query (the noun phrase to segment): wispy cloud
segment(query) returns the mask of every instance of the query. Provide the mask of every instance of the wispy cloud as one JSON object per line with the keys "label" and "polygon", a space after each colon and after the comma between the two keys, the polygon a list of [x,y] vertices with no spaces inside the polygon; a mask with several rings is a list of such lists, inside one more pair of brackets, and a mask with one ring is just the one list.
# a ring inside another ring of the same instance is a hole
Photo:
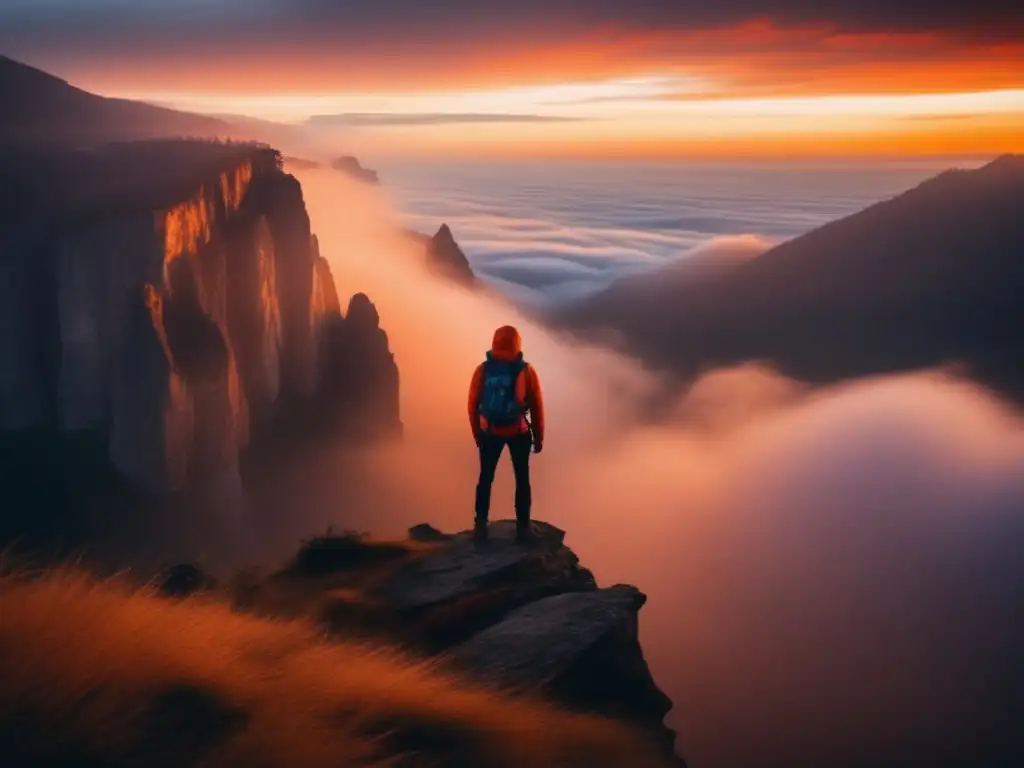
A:
{"label": "wispy cloud", "polygon": [[418,126],[477,123],[543,123],[576,122],[592,119],[584,117],[531,114],[499,113],[344,113],[331,115],[314,115],[308,119],[309,125],[317,126]]}
{"label": "wispy cloud", "polygon": [[962,120],[968,120],[975,119],[980,116],[978,114],[956,113],[948,113],[946,114],[929,114],[907,115],[903,117],[904,120],[919,121],[939,121]]}

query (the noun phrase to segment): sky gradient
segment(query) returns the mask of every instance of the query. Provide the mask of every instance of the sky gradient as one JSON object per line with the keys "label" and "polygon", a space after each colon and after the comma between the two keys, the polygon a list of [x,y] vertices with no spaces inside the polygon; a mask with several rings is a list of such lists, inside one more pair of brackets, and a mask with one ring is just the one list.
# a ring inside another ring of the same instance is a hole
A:
{"label": "sky gradient", "polygon": [[317,134],[357,148],[493,154],[605,155],[986,154],[1024,149],[1024,11],[1003,2],[932,2],[925,11],[881,0],[694,1],[529,0],[490,6],[467,0],[383,0],[361,5],[313,0],[184,0],[173,4],[131,0],[7,0],[0,8],[0,51],[50,71],[90,90],[217,114],[241,114],[271,120],[312,123]]}

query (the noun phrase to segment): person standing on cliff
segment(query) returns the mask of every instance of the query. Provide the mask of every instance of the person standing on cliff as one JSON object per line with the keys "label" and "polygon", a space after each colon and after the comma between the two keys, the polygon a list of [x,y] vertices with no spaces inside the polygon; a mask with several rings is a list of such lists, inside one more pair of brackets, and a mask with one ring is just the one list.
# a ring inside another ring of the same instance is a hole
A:
{"label": "person standing on cliff", "polygon": [[528,542],[532,496],[529,471],[530,452],[539,453],[543,450],[545,424],[543,398],[538,376],[534,368],[523,360],[521,336],[514,326],[502,326],[495,331],[491,348],[484,361],[474,370],[469,389],[468,412],[471,429],[479,451],[480,469],[476,488],[474,537],[481,542],[486,540],[491,491],[497,465],[504,447],[508,446],[515,478],[516,543]]}

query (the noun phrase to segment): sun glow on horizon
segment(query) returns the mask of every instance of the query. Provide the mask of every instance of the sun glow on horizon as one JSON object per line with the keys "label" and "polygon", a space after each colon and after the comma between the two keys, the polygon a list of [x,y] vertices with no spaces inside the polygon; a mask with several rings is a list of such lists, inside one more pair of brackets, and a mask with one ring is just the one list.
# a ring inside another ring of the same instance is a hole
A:
{"label": "sun glow on horizon", "polygon": [[417,114],[425,113],[442,114],[476,113],[501,115],[526,111],[553,116],[578,116],[587,112],[582,107],[605,103],[614,103],[667,97],[678,94],[718,93],[718,86],[708,79],[661,75],[539,85],[526,85],[494,89],[443,90],[426,92],[408,91],[384,91],[377,93],[305,93],[301,92],[245,95],[174,92],[119,91],[108,95],[157,103],[206,114],[237,114],[255,118],[285,122],[302,122],[313,116],[358,113]]}
{"label": "sun glow on horizon", "polygon": [[524,24],[473,35],[419,36],[394,45],[373,34],[341,46],[329,34],[278,35],[254,48],[229,35],[223,47],[111,51],[82,56],[64,48],[51,53],[59,74],[87,90],[211,115],[240,116],[293,125],[313,143],[349,148],[372,147],[374,153],[439,153],[501,155],[738,155],[847,153],[936,154],[1024,151],[1024,41],[1007,33],[984,38],[954,25],[852,28],[840,20],[801,20],[742,15],[730,21],[698,20],[670,27],[622,21],[605,25],[570,24],[562,34]]}
{"label": "sun glow on horizon", "polygon": [[189,93],[124,93],[110,94],[208,114],[236,115],[300,125],[318,140],[384,153],[461,151],[488,155],[551,154],[673,155],[682,152],[711,155],[738,151],[742,154],[898,153],[943,154],[1014,151],[1024,148],[1024,87],[947,93],[871,93],[761,96],[735,95],[726,83],[693,76],[654,74],[649,76],[489,89],[366,93],[284,93],[256,95]]}

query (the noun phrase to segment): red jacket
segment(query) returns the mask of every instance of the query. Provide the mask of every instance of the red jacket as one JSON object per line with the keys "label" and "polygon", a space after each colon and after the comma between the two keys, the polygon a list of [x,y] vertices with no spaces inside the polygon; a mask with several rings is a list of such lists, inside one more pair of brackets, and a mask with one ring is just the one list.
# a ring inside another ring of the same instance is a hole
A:
{"label": "red jacket", "polygon": [[[515,395],[517,403],[526,408],[530,415],[536,441],[543,443],[545,427],[543,396],[538,376],[534,368],[527,363],[515,383]],[[495,331],[492,343],[491,357],[501,360],[513,360],[522,352],[521,338],[516,328],[512,326],[503,326]],[[478,412],[480,400],[482,395],[484,362],[474,370],[470,385],[468,400],[468,413],[470,425],[474,436],[487,429],[487,422]],[[524,417],[517,426],[495,426],[492,430],[492,434],[505,437],[512,437],[527,432],[529,428]]]}

